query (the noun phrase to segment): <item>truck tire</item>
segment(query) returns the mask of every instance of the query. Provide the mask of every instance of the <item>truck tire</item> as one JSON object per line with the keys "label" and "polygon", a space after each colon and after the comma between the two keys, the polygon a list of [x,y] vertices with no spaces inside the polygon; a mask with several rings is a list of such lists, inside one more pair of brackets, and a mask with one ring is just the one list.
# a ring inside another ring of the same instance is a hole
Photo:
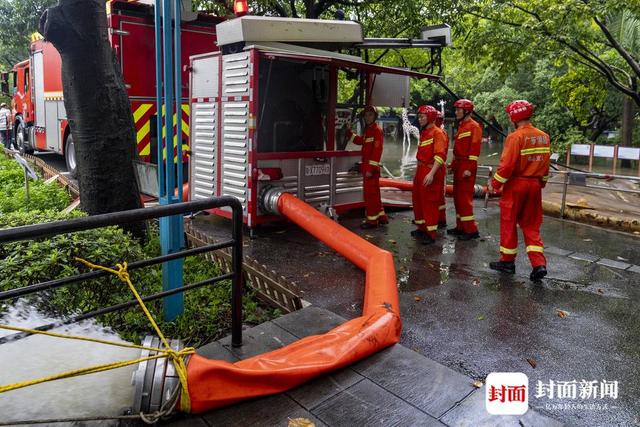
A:
{"label": "truck tire", "polygon": [[66,139],[64,147],[64,155],[68,173],[70,177],[75,179],[77,175],[77,165],[74,140],[70,132]]}
{"label": "truck tire", "polygon": [[15,140],[15,144],[21,154],[33,154],[34,150],[31,146],[29,142],[28,135],[23,123],[19,122],[16,129]]}

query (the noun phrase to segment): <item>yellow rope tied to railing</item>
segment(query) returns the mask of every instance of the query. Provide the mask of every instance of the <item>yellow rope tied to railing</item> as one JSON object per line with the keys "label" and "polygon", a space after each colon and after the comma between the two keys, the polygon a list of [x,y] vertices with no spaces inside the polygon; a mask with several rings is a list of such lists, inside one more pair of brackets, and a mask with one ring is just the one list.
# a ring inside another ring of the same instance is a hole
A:
{"label": "yellow rope tied to railing", "polygon": [[43,335],[60,338],[78,340],[98,343],[128,348],[144,349],[158,352],[157,355],[131,360],[110,363],[69,371],[46,377],[0,386],[0,393],[55,380],[91,374],[119,368],[150,360],[166,357],[171,359],[180,380],[181,386],[180,407],[183,412],[190,412],[190,401],[188,391],[186,366],[184,360],[187,355],[195,353],[195,349],[190,347],[177,351],[172,349],[132,283],[128,272],[126,262],[116,265],[117,270],[95,264],[77,257],[75,259],[92,269],[99,269],[114,274],[123,282],[127,284],[155,331],[165,348],[156,348],[124,343],[120,343],[84,337],[68,335],[11,326],[0,325],[0,328],[10,330]]}

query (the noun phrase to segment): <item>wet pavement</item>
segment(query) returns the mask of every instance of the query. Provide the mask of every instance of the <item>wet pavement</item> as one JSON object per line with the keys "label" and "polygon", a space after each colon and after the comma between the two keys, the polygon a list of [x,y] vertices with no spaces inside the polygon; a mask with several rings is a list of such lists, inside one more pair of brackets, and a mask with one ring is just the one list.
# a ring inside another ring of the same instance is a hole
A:
{"label": "wet pavement", "polygon": [[[434,246],[424,246],[409,237],[411,212],[392,212],[392,222],[383,229],[362,231],[356,228],[360,221],[358,212],[340,219],[340,223],[394,254],[398,276],[403,324],[402,344],[460,373],[482,381],[490,372],[522,372],[529,375],[531,406],[569,425],[640,425],[640,387],[636,381],[640,376],[640,272],[632,271],[640,262],[639,240],[635,237],[546,217],[542,232],[547,252],[549,275],[541,285],[528,281],[530,270],[522,242],[515,276],[504,276],[489,270],[488,263],[497,258],[499,218],[497,205],[493,201],[486,211],[477,206],[476,215],[483,239],[463,243],[444,235]],[[245,252],[298,284],[308,302],[347,318],[357,317],[361,312],[363,273],[331,250],[290,223],[260,228],[257,238],[246,243]],[[618,381],[618,398],[562,399],[535,398],[535,387],[539,380],[547,384],[551,381]],[[201,217],[196,220],[199,228],[213,235],[227,235],[229,222],[216,217]]]}
{"label": "wet pavement", "polygon": [[[474,426],[560,427],[560,423],[531,409],[522,416],[491,416],[484,409],[483,403],[486,389],[470,378],[444,366],[401,345],[395,345],[339,371],[320,377],[284,393],[243,402],[196,416],[180,416],[168,423],[166,427],[201,426],[291,426],[307,425],[304,421],[313,422],[315,426],[343,427],[378,425],[391,426],[468,426],[471,420]],[[205,345],[196,351],[204,357],[232,362],[280,348],[305,336],[322,334],[342,323],[345,319],[321,308],[311,306],[244,331],[242,347],[232,348],[230,337]]]}

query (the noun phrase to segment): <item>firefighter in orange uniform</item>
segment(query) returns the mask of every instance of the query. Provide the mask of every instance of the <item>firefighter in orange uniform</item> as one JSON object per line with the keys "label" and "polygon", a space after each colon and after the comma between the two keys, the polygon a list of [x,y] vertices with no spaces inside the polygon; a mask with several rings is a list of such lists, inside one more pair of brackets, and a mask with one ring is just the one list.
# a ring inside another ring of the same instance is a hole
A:
{"label": "firefighter in orange uniform", "polygon": [[369,105],[364,108],[363,113],[365,125],[364,136],[355,135],[348,127],[346,135],[350,142],[362,146],[362,156],[361,171],[363,175],[363,188],[366,216],[366,220],[361,224],[361,228],[366,229],[375,228],[379,225],[383,225],[388,223],[388,218],[382,206],[379,182],[380,174],[380,162],[383,150],[383,143],[384,137],[382,128],[376,123],[377,117],[377,110],[372,106]]}
{"label": "firefighter in orange uniform", "polygon": [[489,190],[503,188],[500,203],[500,261],[490,263],[490,269],[515,274],[515,260],[518,246],[517,225],[519,225],[523,233],[528,256],[533,269],[530,275],[531,281],[538,281],[547,275],[545,258],[543,254],[543,244],[540,234],[540,227],[542,223],[542,204],[541,191],[548,181],[550,158],[550,139],[548,135],[533,126],[530,121],[535,106],[524,100],[512,101],[505,109],[517,129],[506,138],[499,166],[490,184]]}
{"label": "firefighter in orange uniform", "polygon": [[479,235],[473,212],[473,198],[477,169],[477,163],[480,152],[480,146],[482,138],[482,127],[470,117],[474,109],[474,103],[467,99],[460,99],[454,103],[456,119],[458,120],[458,128],[453,147],[454,159],[450,166],[454,176],[453,195],[457,221],[456,227],[447,231],[448,234],[454,235],[463,240],[478,239]]}
{"label": "firefighter in orange uniform", "polygon": [[437,236],[437,232],[439,216],[439,206],[441,205],[445,182],[445,171],[444,166],[446,158],[446,147],[447,143],[444,131],[435,125],[438,112],[433,106],[423,105],[418,108],[418,120],[421,130],[417,153],[417,167],[413,185],[413,205],[415,221],[418,228],[410,233],[425,244],[434,243]]}
{"label": "firefighter in orange uniform", "polygon": [[[441,201],[439,207],[439,215],[438,228],[445,228],[445,230],[447,226],[446,213],[446,179],[444,181],[442,196]],[[449,142],[449,137],[443,125],[444,117],[441,111],[438,111],[438,114],[435,123],[437,127],[443,130],[446,139],[445,152],[445,165],[440,166],[445,169],[444,174],[446,178],[446,157],[448,156]]]}

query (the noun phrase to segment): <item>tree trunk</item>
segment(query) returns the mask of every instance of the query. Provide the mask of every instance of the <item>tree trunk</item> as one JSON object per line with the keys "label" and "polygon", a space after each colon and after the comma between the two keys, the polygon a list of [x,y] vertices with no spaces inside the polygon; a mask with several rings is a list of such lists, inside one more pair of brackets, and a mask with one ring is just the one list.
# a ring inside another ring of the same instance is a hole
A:
{"label": "tree trunk", "polygon": [[635,104],[633,100],[629,97],[624,97],[623,108],[622,122],[621,137],[621,146],[632,146],[633,129],[635,110]]}
{"label": "tree trunk", "polygon": [[59,0],[59,4],[46,10],[40,19],[40,31],[58,50],[62,59],[62,76],[64,103],[76,150],[78,177],[82,209],[91,215],[132,209],[142,207],[132,160],[137,156],[136,133],[126,88],[113,51],[108,39],[107,22],[104,0]]}

